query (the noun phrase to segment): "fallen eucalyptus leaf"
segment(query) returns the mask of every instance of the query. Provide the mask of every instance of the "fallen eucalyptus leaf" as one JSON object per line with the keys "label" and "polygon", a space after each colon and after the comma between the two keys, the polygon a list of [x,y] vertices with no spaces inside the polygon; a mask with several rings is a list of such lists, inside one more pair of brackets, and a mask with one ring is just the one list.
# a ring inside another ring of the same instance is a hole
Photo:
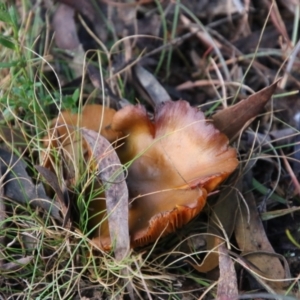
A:
{"label": "fallen eucalyptus leaf", "polygon": [[27,256],[22,258],[21,258],[15,261],[7,263],[2,266],[1,266],[0,270],[1,272],[10,271],[19,271],[28,264],[36,257],[34,256]]}
{"label": "fallen eucalyptus leaf", "polygon": [[262,112],[264,107],[271,97],[276,90],[277,84],[280,80],[280,79],[275,82],[269,86],[265,88],[234,105],[222,110],[218,112],[214,115],[212,117],[214,125],[230,139],[228,140],[233,140],[244,126],[249,123],[251,119],[255,117]]}
{"label": "fallen eucalyptus leaf", "polygon": [[28,203],[34,207],[38,207],[42,208],[51,215],[54,219],[61,221],[61,217],[60,213],[61,209],[60,205],[55,201],[49,198],[46,194],[43,186],[41,183],[37,185],[33,184],[31,178],[28,174],[26,170],[27,166],[23,160],[3,149],[0,149],[0,166],[3,179],[2,179],[4,190],[4,197],[11,199],[23,205]]}
{"label": "fallen eucalyptus leaf", "polygon": [[[2,181],[2,173],[0,168],[0,171],[0,213],[0,232],[4,232],[5,227],[6,225],[5,220],[7,216],[6,213],[6,209],[4,201],[4,191]],[[6,244],[5,243],[5,237],[4,235],[0,235],[0,268],[1,268],[4,262],[5,257],[3,254],[2,249],[5,249]]]}
{"label": "fallen eucalyptus leaf", "polygon": [[238,295],[237,279],[236,272],[234,267],[234,263],[229,255],[224,243],[222,243],[219,247],[219,262],[220,276],[218,281],[217,292],[217,296],[216,300],[235,300],[239,298]]}
{"label": "fallen eucalyptus leaf", "polygon": [[118,260],[123,259],[128,253],[130,245],[130,242],[128,226],[128,191],[124,175],[122,165],[112,145],[102,136],[98,133],[91,130],[82,129],[82,135],[86,142],[88,147],[89,157],[92,159],[96,160],[98,172],[98,176],[104,186],[110,238],[111,242],[115,241],[115,255]]}
{"label": "fallen eucalyptus leaf", "polygon": [[[108,33],[106,20],[103,17],[103,13],[106,9],[106,5],[105,1],[97,1],[77,0],[76,1],[72,0],[58,0],[57,2],[67,5],[76,11],[76,13],[85,16],[93,26],[95,32],[103,43],[107,38]],[[52,5],[51,8],[52,10]]]}
{"label": "fallen eucalyptus leaf", "polygon": [[28,143],[29,142],[25,140],[27,139],[23,136],[20,128],[16,128],[9,126],[5,124],[1,124],[0,131],[0,137],[1,141],[3,141],[8,145],[14,145],[15,149],[22,149],[24,150]]}
{"label": "fallen eucalyptus leaf", "polygon": [[[240,212],[237,216],[235,231],[235,235],[237,243],[242,252],[243,257],[249,253],[253,253],[251,256],[247,257],[250,262],[258,268],[253,270],[265,277],[271,280],[267,282],[271,287],[279,289],[285,286],[288,283],[284,281],[271,281],[272,279],[279,280],[285,279],[285,271],[278,257],[274,256],[275,252],[268,239],[266,234],[260,217],[257,211],[255,201],[253,194],[246,189],[244,195],[248,208],[243,204],[241,205]],[[264,255],[260,252],[263,251]]]}
{"label": "fallen eucalyptus leaf", "polygon": [[241,179],[236,184],[236,188],[230,187],[223,189],[219,195],[218,199],[216,203],[210,207],[211,213],[209,217],[208,226],[208,233],[206,237],[206,244],[207,254],[200,265],[192,264],[193,267],[198,271],[202,273],[206,273],[212,270],[218,266],[219,262],[219,257],[218,246],[223,243],[223,239],[224,233],[230,238],[233,232],[235,225],[235,221],[237,213],[238,204],[238,191],[241,184]]}
{"label": "fallen eucalyptus leaf", "polygon": [[52,25],[53,29],[55,32],[55,39],[56,45],[60,48],[67,50],[73,50],[79,47],[80,43],[79,39],[78,39],[76,26],[74,18],[75,16],[75,10],[69,6],[64,4],[59,4],[53,16]]}
{"label": "fallen eucalyptus leaf", "polygon": [[56,194],[58,202],[60,203],[61,211],[64,219],[63,224],[64,227],[69,218],[69,202],[67,206],[64,199],[64,196],[59,184],[58,180],[55,174],[45,167],[36,165],[35,167],[38,172],[45,178],[47,182],[52,188]]}
{"label": "fallen eucalyptus leaf", "polygon": [[134,82],[133,82],[135,86],[138,90],[139,92],[154,108],[160,105],[160,104],[170,100],[171,99],[169,95],[166,91],[154,76],[148,71],[144,68],[138,64],[136,65],[135,65],[133,74],[134,76]]}

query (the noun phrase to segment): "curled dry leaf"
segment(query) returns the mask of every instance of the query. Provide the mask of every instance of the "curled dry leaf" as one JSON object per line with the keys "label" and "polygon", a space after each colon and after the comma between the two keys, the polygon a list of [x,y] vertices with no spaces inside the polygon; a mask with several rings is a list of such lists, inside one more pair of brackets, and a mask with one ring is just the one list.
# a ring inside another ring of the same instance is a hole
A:
{"label": "curled dry leaf", "polygon": [[123,147],[117,149],[122,163],[130,162],[127,181],[131,199],[129,214],[129,229],[133,246],[141,246],[154,241],[159,237],[174,231],[188,222],[201,211],[206,202],[207,194],[213,190],[234,171],[238,163],[235,149],[229,147],[227,137],[206,121],[203,113],[195,108],[193,108],[185,101],[170,102],[159,106],[154,122],[150,121],[144,108],[139,105],[126,107],[115,114],[111,128],[117,131],[121,131],[128,136]]}
{"label": "curled dry leaf", "polygon": [[[108,229],[107,226],[107,222],[103,221],[97,233],[100,235],[103,230],[106,234],[109,227],[109,231],[110,239],[105,239],[99,240],[103,249],[110,249],[110,240],[115,240],[115,252],[116,258],[120,260],[125,257],[128,252],[130,243],[128,229],[128,191],[122,166],[116,153],[111,144],[103,137],[94,131],[83,129],[82,132],[84,138],[88,145],[89,158],[95,162],[97,166],[97,174],[101,182],[104,186],[105,194],[105,207],[107,211],[108,223]],[[103,199],[94,199],[92,205],[96,214],[99,209],[103,208]]]}

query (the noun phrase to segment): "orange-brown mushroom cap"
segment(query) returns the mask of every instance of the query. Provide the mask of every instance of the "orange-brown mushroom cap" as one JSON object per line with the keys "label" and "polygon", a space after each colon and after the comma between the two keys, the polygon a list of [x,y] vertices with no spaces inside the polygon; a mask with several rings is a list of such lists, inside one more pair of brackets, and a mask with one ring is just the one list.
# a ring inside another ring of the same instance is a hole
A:
{"label": "orange-brown mushroom cap", "polygon": [[112,130],[110,127],[111,122],[116,111],[113,109],[96,104],[92,104],[84,107],[81,114],[73,113],[68,110],[61,112],[58,117],[52,120],[50,125],[52,129],[57,131],[56,137],[57,135],[61,140],[60,142],[64,145],[71,144],[72,134],[76,131],[81,127],[96,131],[101,133],[101,135],[111,142],[115,141],[118,137],[118,132]]}
{"label": "orange-brown mushroom cap", "polygon": [[114,116],[111,128],[117,131],[121,131],[128,136],[123,147],[118,150],[122,163],[131,162],[128,172],[127,180],[130,194],[132,200],[129,213],[129,228],[131,236],[132,246],[141,246],[154,241],[159,237],[171,232],[187,223],[201,211],[206,201],[207,193],[213,190],[234,171],[238,164],[236,150],[228,146],[228,138],[207,121],[202,112],[192,107],[185,101],[170,102],[160,106],[153,122],[148,119],[145,109],[141,106],[128,106],[117,112]]}
{"label": "orange-brown mushroom cap", "polygon": [[[68,167],[71,171],[74,165],[76,166],[82,159],[82,154],[86,153],[87,147],[85,142],[82,138],[79,128],[86,128],[98,132],[108,140],[112,142],[116,141],[119,136],[120,138],[120,133],[112,130],[110,127],[111,122],[116,111],[113,109],[96,104],[95,104],[85,106],[80,114],[74,113],[68,110],[61,112],[58,117],[52,120],[50,124],[50,129],[48,134],[44,139],[44,146],[62,150],[63,155],[68,162],[69,160]],[[47,152],[44,156],[44,166],[53,170],[55,164],[55,160],[51,153]],[[73,177],[74,175],[69,174],[69,177]],[[72,171],[68,172],[72,174]]]}

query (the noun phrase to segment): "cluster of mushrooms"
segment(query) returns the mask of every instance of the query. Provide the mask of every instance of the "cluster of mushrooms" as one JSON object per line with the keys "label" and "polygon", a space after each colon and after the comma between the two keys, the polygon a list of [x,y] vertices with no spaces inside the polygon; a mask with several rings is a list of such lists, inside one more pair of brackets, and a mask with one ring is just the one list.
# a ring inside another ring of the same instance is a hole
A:
{"label": "cluster of mushrooms", "polygon": [[[46,145],[59,149],[64,148],[64,156],[72,156],[72,161],[76,161],[75,156],[84,156],[84,141],[73,138],[78,128],[85,128],[98,132],[112,144],[122,164],[128,166],[126,181],[129,192],[129,211],[128,222],[131,246],[136,247],[147,245],[185,225],[203,209],[208,195],[236,169],[238,163],[236,150],[229,146],[228,138],[216,128],[210,121],[205,119],[203,112],[182,100],[174,102],[168,101],[160,105],[157,109],[151,121],[146,110],[142,105],[129,105],[117,111],[97,104],[86,105],[80,114],[74,114],[69,111],[62,112],[56,119],[51,122],[52,130],[55,134],[55,139],[47,140]],[[90,227],[99,225],[94,233],[94,237],[103,249],[110,249],[111,243],[105,214],[105,191],[102,197],[97,197],[91,201],[89,209],[90,217]]]}

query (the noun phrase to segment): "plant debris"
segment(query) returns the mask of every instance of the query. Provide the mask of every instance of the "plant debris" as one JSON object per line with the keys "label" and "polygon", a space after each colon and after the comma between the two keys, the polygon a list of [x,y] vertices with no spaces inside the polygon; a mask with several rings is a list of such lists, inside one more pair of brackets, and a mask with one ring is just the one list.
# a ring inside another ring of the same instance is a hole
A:
{"label": "plant debris", "polygon": [[61,220],[61,212],[63,208],[60,203],[51,199],[47,196],[45,191],[43,185],[40,183],[36,185],[32,182],[32,178],[28,175],[27,170],[26,172],[27,167],[24,161],[13,154],[5,150],[0,148],[0,161],[2,178],[3,192],[3,197],[13,200],[20,204],[24,205],[28,204],[38,208],[43,208],[46,213],[47,213],[57,220]]}
{"label": "plant debris", "polygon": [[124,299],[208,299],[269,298],[296,299],[300,297],[299,287],[300,253],[299,245],[300,185],[299,155],[300,21],[300,2],[295,0],[224,0],[172,1],[136,0],[117,1],[107,0],[51,0],[39,1],[30,0],[0,3],[0,173],[1,177],[0,202],[0,297],[7,299]]}

